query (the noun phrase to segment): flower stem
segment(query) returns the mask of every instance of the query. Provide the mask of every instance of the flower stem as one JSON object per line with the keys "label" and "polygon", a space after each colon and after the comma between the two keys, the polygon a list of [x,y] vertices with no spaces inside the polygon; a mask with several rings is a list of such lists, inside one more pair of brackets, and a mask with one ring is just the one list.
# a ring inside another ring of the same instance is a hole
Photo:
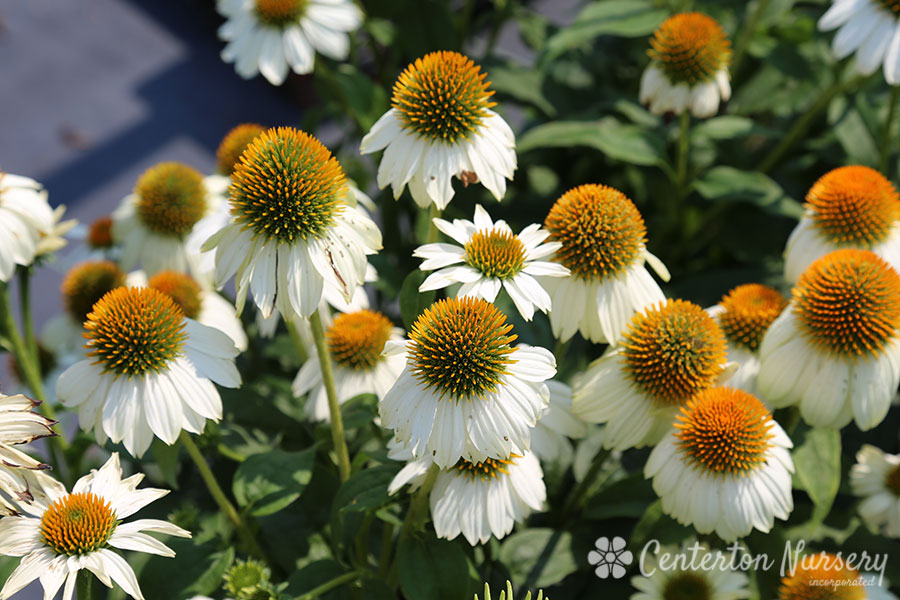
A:
{"label": "flower stem", "polygon": [[769,0],[758,0],[756,7],[745,24],[743,29],[735,42],[730,69],[733,79],[739,70],[747,49],[762,15],[768,7]]}
{"label": "flower stem", "polygon": [[434,223],[434,219],[440,217],[441,212],[433,202],[429,208],[427,219],[428,221],[428,228],[425,237],[424,243],[428,244],[437,242],[439,237],[439,231]]}
{"label": "flower stem", "polygon": [[90,571],[86,569],[80,569],[76,576],[76,600],[91,600],[92,596],[92,585],[94,577]]}
{"label": "flower stem", "polygon": [[791,127],[778,144],[759,164],[756,170],[765,173],[771,171],[794,145],[803,138],[815,119],[824,111],[836,96],[846,90],[859,84],[865,78],[861,76],[851,80],[843,85],[838,78],[835,82],[820,95],[818,100],[814,103],[802,114],[795,120]]}
{"label": "flower stem", "polygon": [[418,529],[427,516],[429,505],[429,496],[431,491],[440,472],[440,468],[434,463],[432,463],[421,486],[414,494],[407,515],[400,532],[398,540],[398,544],[410,534]]}
{"label": "flower stem", "polygon": [[679,202],[687,195],[688,163],[688,157],[690,146],[690,112],[686,110],[680,115],[679,126],[679,132],[676,159],[676,194]]}
{"label": "flower stem", "polygon": [[188,432],[182,431],[180,439],[196,465],[205,484],[212,497],[220,509],[233,524],[246,544],[250,554],[260,559],[265,558],[261,548],[250,530],[240,516],[234,506],[229,500],[215,478],[205,459]]}
{"label": "flower stem", "polygon": [[298,600],[312,600],[319,597],[332,590],[346,583],[352,582],[358,579],[363,575],[362,571],[357,570],[339,576],[315,588],[299,597]]}
{"label": "flower stem", "polygon": [[586,495],[594,483],[609,455],[612,451],[605,449],[601,449],[595,456],[591,465],[588,471],[566,500],[562,513],[563,519],[568,518],[574,512],[578,510]]}
{"label": "flower stem", "polygon": [[880,154],[879,159],[879,171],[889,178],[888,171],[888,162],[891,155],[891,135],[892,124],[895,118],[898,101],[900,98],[900,86],[892,86],[889,100],[887,117],[882,128],[879,143]]}
{"label": "flower stem", "polygon": [[334,449],[337,457],[339,474],[342,482],[349,479],[351,469],[348,449],[345,437],[341,411],[336,392],[330,354],[327,346],[320,316],[317,309],[309,319],[321,369],[323,382],[328,400],[331,422],[331,429]]}
{"label": "flower stem", "polygon": [[19,282],[19,286],[20,308],[22,316],[25,338],[26,348],[30,354],[38,375],[41,380],[43,376],[40,366],[40,358],[34,329],[31,304],[30,299],[30,268],[21,268],[18,270]]}
{"label": "flower stem", "polygon": [[394,524],[385,522],[383,527],[379,558],[379,567],[378,571],[379,575],[383,577],[387,575],[390,566],[390,562],[393,546],[393,542]]}
{"label": "flower stem", "polygon": [[305,363],[308,358],[308,353],[303,341],[295,324],[292,320],[285,319],[287,328],[291,339],[294,345],[301,363]]}
{"label": "flower stem", "polygon": [[[36,400],[41,401],[41,410],[48,419],[57,421],[55,410],[47,399],[44,391],[43,384],[37,364],[37,355],[30,352],[15,320],[9,303],[9,289],[7,284],[0,283],[0,332],[8,341],[10,348],[8,348],[14,355],[28,386],[32,391]],[[60,467],[59,459],[56,455],[57,448],[63,452],[67,449],[68,445],[63,432],[58,432],[57,436],[50,438],[48,445],[51,460]],[[23,304],[21,308],[27,322],[31,320],[30,300],[26,275],[25,291],[19,294]]]}
{"label": "flower stem", "polygon": [[[410,534],[419,529],[427,516],[429,508],[429,496],[441,469],[433,462],[427,472],[423,483],[413,496],[405,519],[398,536],[397,545],[398,550],[403,542]],[[388,578],[390,585],[396,588],[398,575],[397,568],[397,560],[398,552],[391,567]]]}

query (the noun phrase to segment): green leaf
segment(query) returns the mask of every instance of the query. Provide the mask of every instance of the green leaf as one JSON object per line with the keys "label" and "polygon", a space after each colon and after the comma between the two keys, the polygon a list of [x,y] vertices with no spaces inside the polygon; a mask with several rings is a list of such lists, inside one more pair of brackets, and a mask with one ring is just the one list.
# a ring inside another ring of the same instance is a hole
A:
{"label": "green leaf", "polygon": [[830,105],[828,109],[828,121],[843,150],[852,162],[870,166],[877,166],[880,160],[879,151],[875,140],[857,108],[849,104],[844,97],[837,97]]}
{"label": "green leaf", "polygon": [[345,482],[340,487],[335,498],[334,505],[336,509],[351,511],[362,511],[379,508],[387,504],[390,499],[387,490],[389,484],[398,471],[399,463],[396,465],[385,465],[366,469],[354,474]]}
{"label": "green leaf", "polygon": [[176,443],[170,446],[156,438],[151,446],[151,450],[153,457],[162,479],[171,489],[176,490],[179,488],[177,480],[180,465],[179,458],[181,447],[181,443],[178,439]]}
{"label": "green leaf", "polygon": [[510,570],[511,579],[515,584],[529,588],[533,587],[546,588],[559,582],[578,569],[572,547],[572,537],[568,532],[546,528],[535,528],[519,532],[506,539],[502,544],[500,552],[500,559]]}
{"label": "green leaf", "polygon": [[139,584],[147,598],[165,598],[173,600],[183,600],[198,595],[213,595],[221,586],[224,573],[232,564],[235,554],[234,547],[218,552],[215,543],[194,544],[191,540],[173,539],[165,542],[176,552],[177,559],[152,555],[140,573]]}
{"label": "green leaf", "polygon": [[803,442],[796,449],[793,454],[796,481],[809,495],[816,507],[812,518],[820,522],[828,514],[839,489],[841,477],[841,439],[839,430],[814,428],[808,431]]}
{"label": "green leaf", "polygon": [[657,498],[650,481],[644,478],[640,472],[604,486],[598,493],[593,496],[582,514],[587,518],[596,519],[627,518],[638,518],[645,514],[646,510]]}
{"label": "green leaf", "polygon": [[780,186],[773,180],[764,174],[758,172],[744,171],[729,166],[718,166],[707,171],[701,178],[694,182],[694,187],[700,195],[711,201],[728,203],[743,202],[753,204],[765,211],[775,215],[799,218],[803,212],[802,205],[786,195]]}
{"label": "green leaf", "polygon": [[426,277],[425,273],[418,269],[416,269],[409,274],[404,280],[399,295],[399,303],[402,318],[406,329],[410,330],[417,317],[422,311],[433,303],[436,295],[434,291],[421,293],[417,290]]}
{"label": "green leaf", "polygon": [[717,140],[726,139],[730,139],[747,135],[752,130],[754,125],[753,121],[749,118],[731,115],[724,115],[703,121],[693,128],[691,136],[696,139],[705,138]]}
{"label": "green leaf", "polygon": [[250,514],[257,516],[268,515],[280,511],[299,498],[311,477],[315,454],[315,448],[310,448],[300,452],[289,452],[277,450],[250,456],[238,468],[233,479],[233,492],[241,507],[250,507]]}
{"label": "green leaf", "polygon": [[544,75],[538,70],[525,68],[512,64],[494,65],[490,67],[490,76],[491,84],[498,94],[505,95],[517,101],[533,105],[551,117],[557,113],[554,106],[545,96],[542,90],[544,82]]}
{"label": "green leaf", "polygon": [[[295,572],[290,576],[285,592],[289,597],[298,597],[344,574],[346,570],[337,562],[331,559],[323,559],[308,564]],[[347,592],[346,588],[337,588],[336,591],[326,594],[323,598],[334,598],[343,597]]]}
{"label": "green leaf", "polygon": [[663,512],[661,500],[658,500],[649,506],[644,514],[635,526],[629,543],[629,547],[640,548],[649,540],[654,539],[658,540],[663,544],[675,544],[687,538],[693,530],[680,524]]}
{"label": "green leaf", "polygon": [[339,91],[351,113],[363,131],[370,129],[375,122],[387,109],[388,100],[383,88],[374,84],[370,78],[349,63],[342,63],[334,73],[334,78],[338,86]]}
{"label": "green leaf", "polygon": [[567,51],[581,46],[601,35],[614,35],[624,37],[639,37],[651,34],[669,14],[665,8],[657,8],[650,0],[608,0],[590,4],[578,15],[572,25],[561,30],[548,40],[546,46],[546,60],[550,60]]}
{"label": "green leaf", "polygon": [[465,554],[456,543],[431,538],[409,537],[401,542],[398,549],[397,564],[400,586],[405,597],[417,600],[456,600],[466,596],[460,588],[467,585],[469,581],[468,563]]}
{"label": "green leaf", "polygon": [[623,124],[610,116],[598,121],[559,121],[540,125],[526,132],[520,139],[517,145],[518,152],[526,152],[533,149],[555,147],[587,146],[598,149],[610,158],[637,165],[659,165],[664,163],[665,149],[664,140],[653,132],[635,125]]}

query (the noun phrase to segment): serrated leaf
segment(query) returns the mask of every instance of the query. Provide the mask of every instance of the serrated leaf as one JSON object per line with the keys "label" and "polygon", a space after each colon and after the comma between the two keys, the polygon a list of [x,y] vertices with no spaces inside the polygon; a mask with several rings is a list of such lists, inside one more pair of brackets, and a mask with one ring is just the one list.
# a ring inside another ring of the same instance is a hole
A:
{"label": "serrated leaf", "polygon": [[233,493],[241,507],[248,507],[251,514],[261,516],[272,514],[285,508],[299,497],[311,478],[315,455],[315,447],[299,452],[290,452],[275,450],[250,456],[238,467],[233,480]]}

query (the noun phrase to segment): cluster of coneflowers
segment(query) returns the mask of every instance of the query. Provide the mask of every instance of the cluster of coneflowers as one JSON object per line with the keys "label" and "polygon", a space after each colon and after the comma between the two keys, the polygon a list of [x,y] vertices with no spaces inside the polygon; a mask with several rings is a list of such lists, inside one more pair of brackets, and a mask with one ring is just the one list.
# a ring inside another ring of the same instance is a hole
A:
{"label": "cluster of coneflowers", "polygon": [[[441,50],[419,58],[398,76],[389,108],[361,141],[361,154],[382,152],[376,182],[401,199],[405,188],[430,220],[429,240],[414,251],[427,275],[419,290],[452,292],[425,309],[406,333],[370,304],[365,285],[378,277],[367,258],[382,249],[377,206],[349,180],[336,158],[315,136],[293,128],[241,124],[220,145],[218,173],[206,176],[181,163],[162,163],[145,171],[115,213],[92,224],[61,286],[66,313],[50,323],[40,341],[64,369],[51,383],[60,402],[101,445],[109,441],[140,458],[156,438],[169,445],[181,440],[203,471],[205,464],[191,436],[224,416],[218,388],[242,385],[234,360],[249,345],[240,317],[250,296],[261,331],[271,335],[282,320],[303,344],[307,358],[292,385],[310,420],[330,423],[336,468],[344,481],[352,469],[339,406],[361,393],[376,395],[391,458],[407,462],[388,488],[393,495],[407,486],[413,497],[403,534],[422,526],[429,511],[436,536],[482,544],[507,535],[532,512],[543,510],[547,495],[541,468],[595,424],[604,424],[599,465],[614,451],[653,447],[643,469],[669,516],[726,543],[772,527],[793,511],[790,434],[773,417],[772,410],[791,406],[811,426],[839,429],[853,422],[864,432],[884,420],[900,381],[900,199],[882,173],[854,165],[824,174],[808,191],[805,213],[787,243],[784,271],[791,297],[758,282],[737,286],[712,308],[665,296],[650,270],[665,282],[670,277],[662,261],[648,252],[645,221],[626,193],[600,183],[580,185],[557,198],[543,221],[516,231],[477,205],[471,220],[439,218],[454,196],[454,182],[484,185],[499,202],[516,170],[515,135],[495,108],[486,74],[465,55]],[[0,397],[0,553],[24,558],[0,592],[3,600],[38,578],[47,597],[72,598],[82,569],[140,599],[135,574],[116,549],[175,555],[147,532],[189,537],[189,532],[162,520],[123,521],[166,491],[138,487],[142,474],[124,478],[117,453],[67,491],[40,463],[12,446],[53,435],[52,407],[43,416],[35,410],[43,397],[37,338],[29,330],[21,335],[5,303],[4,334],[37,401],[18,395]],[[222,0],[224,57],[245,77],[260,73],[273,83],[312,69],[315,51],[343,60],[362,11],[346,0]],[[639,96],[652,112],[710,117],[730,95],[728,39],[715,19],[688,12],[665,20],[653,37]],[[9,281],[59,248],[70,224],[51,208],[39,183],[7,173],[0,178],[0,275],[4,303]],[[882,64],[888,83],[900,81],[900,4],[885,0],[836,0],[819,25],[842,28],[834,40],[838,56],[856,51],[859,71],[870,72]],[[850,481],[864,520],[890,537],[900,537],[900,459],[867,445],[860,453]],[[640,599],[748,597],[747,578],[740,573],[660,572],[633,580]],[[545,313],[560,351],[519,344],[513,326],[494,301],[504,293],[525,322]],[[606,347],[604,354],[569,383],[555,379],[565,345],[575,334]],[[784,578],[779,597],[786,600],[812,597],[819,574],[799,569]],[[893,598],[878,587],[854,587],[855,598]],[[862,574],[848,569],[827,576],[853,582]],[[218,292],[233,279],[235,303]],[[229,512],[220,489],[215,499]]]}

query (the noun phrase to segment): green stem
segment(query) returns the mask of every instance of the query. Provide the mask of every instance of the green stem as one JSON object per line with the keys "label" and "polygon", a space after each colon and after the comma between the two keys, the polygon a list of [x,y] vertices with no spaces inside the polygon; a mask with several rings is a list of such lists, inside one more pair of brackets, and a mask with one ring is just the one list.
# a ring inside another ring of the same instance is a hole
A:
{"label": "green stem", "polygon": [[[0,283],[0,329],[9,340],[11,346],[10,350],[14,355],[27,384],[32,391],[35,399],[41,402],[41,410],[48,419],[57,421],[55,410],[47,400],[40,375],[34,355],[29,351],[13,316],[9,300],[9,289],[7,284]],[[49,444],[50,458],[57,467],[62,466],[56,453],[57,448],[64,453],[69,446],[63,432],[58,432],[57,436],[49,438]],[[23,314],[27,314],[30,322],[30,299],[27,291],[21,294],[25,303],[22,308]]]}
{"label": "green stem", "polygon": [[459,24],[459,48],[461,52],[465,53],[465,41],[468,35],[469,28],[475,4],[475,0],[465,0],[465,1]]}
{"label": "green stem", "polygon": [[428,470],[424,481],[420,488],[414,494],[405,520],[402,526],[398,540],[398,544],[413,532],[419,529],[427,516],[429,508],[429,495],[441,470],[436,464],[432,463]]}
{"label": "green stem", "polygon": [[559,370],[561,364],[562,364],[566,354],[574,336],[565,341],[557,340],[553,352],[557,365],[557,369]]}
{"label": "green stem", "polygon": [[308,353],[303,341],[296,327],[294,322],[286,319],[286,323],[289,334],[294,345],[301,363],[305,363],[308,358]]}
{"label": "green stem", "polygon": [[91,600],[92,596],[92,585],[94,577],[90,571],[86,569],[81,569],[76,576],[76,600]]}
{"label": "green stem", "polygon": [[309,319],[317,352],[329,406],[333,444],[337,458],[339,475],[342,482],[348,480],[351,473],[349,453],[345,437],[341,411],[336,392],[330,354],[327,346],[320,316],[317,309]]}
{"label": "green stem", "polygon": [[889,102],[887,116],[881,132],[879,146],[880,151],[879,162],[879,171],[889,178],[888,171],[888,163],[891,153],[891,135],[892,124],[896,114],[897,105],[900,98],[900,86],[892,86]]}
{"label": "green stem", "polygon": [[379,564],[378,573],[382,578],[386,576],[389,570],[393,544],[394,524],[386,522],[383,527],[379,559]]}
{"label": "green stem", "polygon": [[437,242],[439,238],[439,232],[433,220],[440,217],[441,212],[433,202],[429,208],[427,219],[427,232],[423,243],[428,244]]}
{"label": "green stem", "polygon": [[22,316],[25,337],[26,347],[30,354],[40,379],[42,380],[43,374],[41,371],[39,351],[34,330],[30,297],[30,268],[19,268],[18,272],[19,280],[19,286],[20,308]]}
{"label": "green stem", "polygon": [[796,119],[786,134],[782,137],[780,142],[759,164],[756,170],[766,174],[773,169],[788,151],[799,141],[803,138],[815,119],[824,111],[835,97],[847,89],[859,84],[865,78],[857,77],[844,84],[838,79],[820,95],[818,100]]}
{"label": "green stem", "polygon": [[595,456],[591,465],[588,471],[569,496],[564,505],[562,513],[563,519],[567,518],[574,512],[579,509],[581,504],[601,471],[605,462],[612,451],[605,449],[601,449]]}
{"label": "green stem", "polygon": [[676,157],[676,191],[678,202],[687,195],[688,171],[688,157],[690,146],[690,112],[686,110],[680,115],[679,122],[679,132]]}
{"label": "green stem", "polygon": [[768,7],[769,0],[758,0],[755,10],[751,14],[735,43],[730,68],[733,80],[739,71],[739,70],[747,49],[760,20],[762,15]]}
{"label": "green stem", "polygon": [[204,457],[188,432],[182,431],[180,439],[197,467],[203,480],[210,494],[220,509],[233,524],[246,545],[250,554],[260,559],[265,559],[264,554],[253,534],[241,518],[234,506],[229,500],[215,478]]}
{"label": "green stem", "polygon": [[[406,538],[421,527],[428,514],[429,508],[429,495],[441,470],[436,464],[432,463],[427,472],[423,483],[413,496],[405,519],[398,536],[397,545],[398,549]],[[397,556],[396,555],[389,571],[388,579],[391,586],[396,588],[398,576]]]}
{"label": "green stem", "polygon": [[340,586],[354,581],[358,579],[363,575],[363,571],[353,571],[337,577],[315,588],[299,597],[298,600],[312,600]]}

